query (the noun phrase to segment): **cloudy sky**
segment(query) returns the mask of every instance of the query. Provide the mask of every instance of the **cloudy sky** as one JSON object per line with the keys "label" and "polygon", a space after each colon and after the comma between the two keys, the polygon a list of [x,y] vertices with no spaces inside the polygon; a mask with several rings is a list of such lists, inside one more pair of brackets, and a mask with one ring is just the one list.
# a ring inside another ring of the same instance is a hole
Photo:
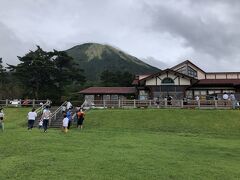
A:
{"label": "cloudy sky", "polygon": [[39,45],[45,50],[50,50],[54,49],[63,50],[69,49],[73,46],[87,42],[93,42],[109,44],[119,48],[162,69],[168,67],[170,67],[181,61],[188,59],[207,71],[240,71],[240,0],[167,0],[85,0],[0,0],[0,55],[5,63],[15,64],[18,63],[16,56],[21,56],[28,52],[30,49],[34,50],[35,45]]}

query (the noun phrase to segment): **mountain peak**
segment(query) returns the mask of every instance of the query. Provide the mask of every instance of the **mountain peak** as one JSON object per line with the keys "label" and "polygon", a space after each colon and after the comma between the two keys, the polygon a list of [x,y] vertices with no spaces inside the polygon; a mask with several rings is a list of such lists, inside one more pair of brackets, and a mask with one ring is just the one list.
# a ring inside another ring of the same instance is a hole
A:
{"label": "mountain peak", "polygon": [[104,70],[115,71],[127,71],[133,74],[146,73],[153,73],[158,71],[160,70],[147,64],[133,56],[130,55],[120,50],[109,45],[94,43],[84,43],[86,44],[77,45],[66,51],[69,55],[73,57],[76,62],[81,66],[81,68],[85,70],[85,74],[88,80],[89,79],[94,81],[96,80],[98,81],[101,74]]}

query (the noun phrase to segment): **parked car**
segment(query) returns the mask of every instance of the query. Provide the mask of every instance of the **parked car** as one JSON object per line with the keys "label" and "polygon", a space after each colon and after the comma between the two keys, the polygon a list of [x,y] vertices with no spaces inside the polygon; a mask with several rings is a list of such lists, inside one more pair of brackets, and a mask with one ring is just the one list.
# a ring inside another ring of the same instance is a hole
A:
{"label": "parked car", "polygon": [[13,99],[15,100],[10,101],[10,104],[16,107],[20,106],[21,105],[21,101],[17,99]]}
{"label": "parked car", "polygon": [[22,101],[22,105],[27,105],[31,104],[31,100],[27,99]]}

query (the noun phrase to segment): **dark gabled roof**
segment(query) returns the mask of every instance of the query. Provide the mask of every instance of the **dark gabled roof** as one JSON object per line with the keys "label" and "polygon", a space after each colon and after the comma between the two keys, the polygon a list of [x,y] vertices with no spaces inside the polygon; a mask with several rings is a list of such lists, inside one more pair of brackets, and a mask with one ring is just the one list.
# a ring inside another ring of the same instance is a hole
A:
{"label": "dark gabled roof", "polygon": [[235,86],[240,85],[240,79],[201,79],[203,80],[199,80],[196,84],[195,82],[194,86],[215,86],[217,85],[220,86],[218,85],[223,86]]}
{"label": "dark gabled roof", "polygon": [[136,88],[134,87],[90,87],[88,88],[83,90],[78,93],[82,94],[135,94],[136,92]]}
{"label": "dark gabled roof", "polygon": [[181,66],[185,64],[190,64],[204,73],[206,73],[206,72],[191,62],[192,61],[187,60],[183,62],[178,64],[171,68],[171,69],[175,69],[176,67]]}
{"label": "dark gabled roof", "polygon": [[147,77],[140,80],[141,81],[142,81],[153,78],[153,77],[158,76],[167,72],[171,72],[180,76],[185,77],[191,79],[196,79],[192,77],[179,72],[175,71],[171,69],[166,69],[164,70],[159,72],[151,75]]}

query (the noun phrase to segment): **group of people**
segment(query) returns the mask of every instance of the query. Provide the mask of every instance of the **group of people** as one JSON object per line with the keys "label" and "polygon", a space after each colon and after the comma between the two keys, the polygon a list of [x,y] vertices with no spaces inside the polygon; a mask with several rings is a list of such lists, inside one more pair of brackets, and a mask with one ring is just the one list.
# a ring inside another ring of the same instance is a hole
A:
{"label": "group of people", "polygon": [[[63,126],[63,132],[67,133],[70,128],[72,124],[73,123],[71,122],[76,120],[77,124],[77,128],[78,128],[82,129],[83,127],[83,123],[85,115],[85,114],[82,108],[77,107],[75,113],[73,112],[73,108],[69,108],[67,111],[66,113],[66,111],[62,111],[64,119],[63,117],[63,123],[62,128]],[[65,109],[64,106],[63,109]]]}
{"label": "group of people", "polygon": [[[68,101],[66,106],[62,106],[62,113],[63,117],[62,124],[62,128],[65,133],[70,129],[73,120],[74,122],[75,118],[77,122],[77,128],[83,128],[83,123],[85,115],[85,114],[82,108],[78,107],[77,106],[76,111],[77,112],[73,113],[73,107],[71,103],[69,102]],[[49,121],[51,117],[52,114],[50,110],[50,106],[48,105],[47,104],[43,111],[41,118],[39,120],[38,127],[39,129],[43,129],[43,132],[47,132]],[[36,109],[34,108],[28,113],[27,118],[28,116],[28,130],[32,130],[35,121],[37,117]],[[1,113],[0,116],[1,118]]]}
{"label": "group of people", "polygon": [[[42,129],[43,127],[44,132],[47,132],[49,121],[49,120],[51,116],[50,106],[48,104],[43,111],[42,115],[39,121],[39,129]],[[27,116],[28,118],[28,130],[32,130],[32,129],[34,125],[34,123],[37,117],[37,113],[34,111],[37,109],[33,108],[28,114]]]}
{"label": "group of people", "polygon": [[[172,101],[173,97],[169,95],[167,95],[164,99],[165,102],[167,102],[167,105],[172,105]],[[160,98],[158,96],[155,101],[155,103],[159,109],[160,102]]]}
{"label": "group of people", "polygon": [[229,96],[226,92],[223,94],[223,100],[225,100],[224,105],[226,106],[228,100],[230,100],[232,104],[232,108],[235,109],[237,105],[237,103],[238,103],[234,94],[232,93],[231,92]]}

